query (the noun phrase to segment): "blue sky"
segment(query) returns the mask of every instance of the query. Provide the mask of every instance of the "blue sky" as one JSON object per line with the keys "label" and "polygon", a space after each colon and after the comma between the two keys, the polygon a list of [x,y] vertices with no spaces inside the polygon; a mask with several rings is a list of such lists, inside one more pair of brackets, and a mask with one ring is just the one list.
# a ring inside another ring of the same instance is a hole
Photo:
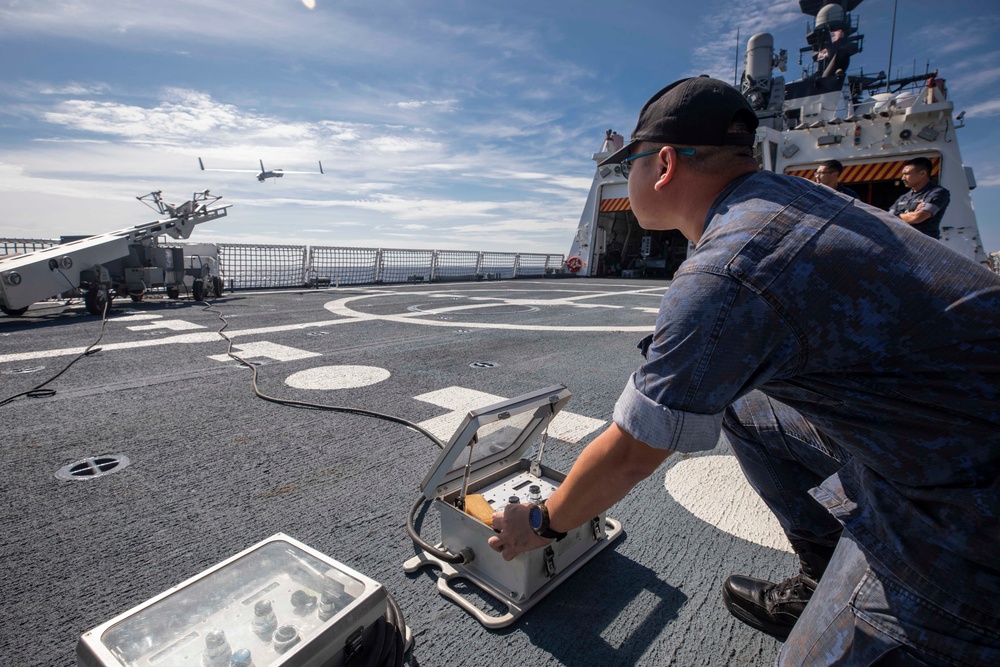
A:
{"label": "blue sky", "polygon": [[[741,59],[749,35],[768,30],[789,54],[788,79],[797,78],[807,19],[794,0],[598,2],[558,0],[501,3],[422,0],[58,0],[51,2],[0,0],[0,236],[39,238],[112,231],[157,217],[134,198],[156,189],[176,203],[207,187],[233,205],[228,218],[200,225],[191,240],[566,253],[596,168],[591,160],[609,127],[628,135],[647,96],[679,77],[705,73],[732,81],[738,27]],[[1000,20],[1000,4],[992,0],[899,0],[893,72],[939,68],[958,111],[967,110],[966,127],[959,131],[964,161],[975,169],[979,187],[972,194],[986,251],[1000,250]],[[892,0],[866,0],[858,9],[865,48],[850,65],[874,73],[887,67]],[[266,167],[309,172],[321,159],[327,175],[295,174],[258,184],[252,173],[198,171],[198,156],[211,168],[256,169],[261,158]]]}

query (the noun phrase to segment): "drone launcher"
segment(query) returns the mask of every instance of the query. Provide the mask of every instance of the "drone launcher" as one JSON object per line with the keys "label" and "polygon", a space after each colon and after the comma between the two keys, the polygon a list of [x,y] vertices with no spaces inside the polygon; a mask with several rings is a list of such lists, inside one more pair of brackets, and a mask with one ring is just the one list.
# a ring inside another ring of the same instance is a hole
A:
{"label": "drone launcher", "polygon": [[137,245],[154,245],[157,237],[165,235],[177,239],[187,239],[197,224],[226,216],[229,206],[210,207],[221,197],[211,195],[207,191],[195,194],[191,200],[176,206],[163,202],[158,191],[137,199],[146,203],[151,198],[159,212],[171,217],[99,235],[92,236],[25,254],[0,260],[0,304],[10,311],[24,309],[36,302],[77,290],[108,282],[109,274],[104,265],[130,255],[130,248]]}

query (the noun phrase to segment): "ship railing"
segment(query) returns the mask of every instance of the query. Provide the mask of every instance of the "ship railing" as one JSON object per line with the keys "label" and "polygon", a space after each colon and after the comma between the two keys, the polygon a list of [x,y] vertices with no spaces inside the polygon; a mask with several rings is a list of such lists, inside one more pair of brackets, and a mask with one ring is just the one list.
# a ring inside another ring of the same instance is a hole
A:
{"label": "ship railing", "polygon": [[990,269],[996,273],[1000,274],[1000,251],[994,251],[988,255],[988,262]]}
{"label": "ship railing", "polygon": [[[563,254],[490,252],[486,251],[398,249],[267,244],[185,243],[162,241],[160,246],[185,248],[185,255],[214,256],[218,261],[219,271],[227,290],[430,282],[496,280],[566,275]],[[58,240],[40,239],[0,239],[0,257],[17,255],[58,245]]]}
{"label": "ship railing", "polygon": [[407,283],[514,279],[518,278],[551,276],[561,274],[565,258],[562,254],[508,253],[455,250],[356,248],[314,246],[309,248],[309,260],[306,272],[305,284],[314,286],[354,284]]}
{"label": "ship railing", "polygon": [[31,239],[11,238],[9,239],[0,239],[0,257],[10,257],[48,248],[59,244],[58,240],[46,239]]}
{"label": "ship railing", "polygon": [[301,245],[231,244],[216,244],[219,262],[219,271],[228,290],[300,286],[304,284],[309,254],[309,246]]}

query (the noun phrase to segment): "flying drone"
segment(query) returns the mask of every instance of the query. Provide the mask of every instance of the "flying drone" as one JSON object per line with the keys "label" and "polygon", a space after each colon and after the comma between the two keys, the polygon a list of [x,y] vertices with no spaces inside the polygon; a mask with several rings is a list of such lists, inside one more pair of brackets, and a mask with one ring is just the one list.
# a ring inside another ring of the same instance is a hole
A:
{"label": "flying drone", "polygon": [[[288,171],[281,169],[273,169],[269,170],[265,169],[262,159],[260,161],[260,171],[240,169],[210,169],[205,167],[202,158],[198,157],[199,165],[202,171],[240,172],[241,173],[256,173],[257,180],[262,183],[269,178],[279,178],[283,177],[285,173],[308,174],[314,174],[317,172],[305,171]],[[325,174],[321,161],[319,161],[319,174]]]}

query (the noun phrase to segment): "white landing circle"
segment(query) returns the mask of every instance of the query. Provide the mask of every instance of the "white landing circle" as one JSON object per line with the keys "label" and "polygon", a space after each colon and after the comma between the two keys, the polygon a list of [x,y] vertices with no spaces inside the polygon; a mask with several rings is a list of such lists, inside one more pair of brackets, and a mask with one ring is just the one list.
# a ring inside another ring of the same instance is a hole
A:
{"label": "white landing circle", "polygon": [[698,518],[725,532],[750,542],[777,550],[791,552],[791,548],[777,520],[746,480],[735,457],[730,455],[711,455],[688,458],[679,462],[667,471],[664,482],[665,489],[676,501]]}
{"label": "white landing circle", "polygon": [[286,384],[294,388],[314,390],[331,390],[362,387],[372,385],[387,379],[391,376],[389,371],[379,367],[347,365],[318,367],[294,373],[285,380]]}

